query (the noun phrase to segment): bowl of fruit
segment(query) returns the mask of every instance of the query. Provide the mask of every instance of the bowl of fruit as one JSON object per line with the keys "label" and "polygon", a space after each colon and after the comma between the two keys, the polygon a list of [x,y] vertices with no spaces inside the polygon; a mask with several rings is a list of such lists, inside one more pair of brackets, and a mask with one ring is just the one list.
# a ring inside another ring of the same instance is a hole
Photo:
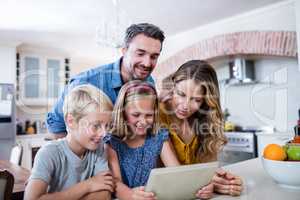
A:
{"label": "bowl of fruit", "polygon": [[276,144],[270,144],[265,147],[264,152],[262,159],[262,163],[265,170],[275,181],[279,185],[283,187],[291,188],[300,190],[300,144],[292,143],[288,143],[283,146]]}

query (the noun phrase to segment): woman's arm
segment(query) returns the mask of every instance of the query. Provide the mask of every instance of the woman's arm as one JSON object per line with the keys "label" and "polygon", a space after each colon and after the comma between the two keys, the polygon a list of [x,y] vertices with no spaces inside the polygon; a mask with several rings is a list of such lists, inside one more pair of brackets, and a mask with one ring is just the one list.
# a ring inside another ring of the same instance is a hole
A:
{"label": "woman's arm", "polygon": [[179,166],[180,164],[177,157],[173,146],[170,140],[171,139],[167,139],[163,144],[162,150],[160,156],[163,163],[166,167],[173,166]]}

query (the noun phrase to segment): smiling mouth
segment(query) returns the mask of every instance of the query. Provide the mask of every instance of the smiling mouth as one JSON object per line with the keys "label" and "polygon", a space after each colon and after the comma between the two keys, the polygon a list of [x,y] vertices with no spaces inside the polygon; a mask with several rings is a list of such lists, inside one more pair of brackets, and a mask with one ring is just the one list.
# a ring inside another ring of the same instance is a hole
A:
{"label": "smiling mouth", "polygon": [[136,129],[141,130],[145,130],[147,128],[145,127],[136,127]]}
{"label": "smiling mouth", "polygon": [[100,142],[100,138],[99,140],[95,139],[92,139],[91,141],[96,144],[99,144]]}
{"label": "smiling mouth", "polygon": [[177,113],[179,113],[181,115],[186,116],[188,113],[189,112],[183,111],[178,110]]}
{"label": "smiling mouth", "polygon": [[149,126],[137,127],[136,125],[136,130],[140,130],[144,131],[150,128]]}
{"label": "smiling mouth", "polygon": [[137,67],[138,70],[144,73],[148,73],[152,71],[151,70],[150,68],[141,67]]}

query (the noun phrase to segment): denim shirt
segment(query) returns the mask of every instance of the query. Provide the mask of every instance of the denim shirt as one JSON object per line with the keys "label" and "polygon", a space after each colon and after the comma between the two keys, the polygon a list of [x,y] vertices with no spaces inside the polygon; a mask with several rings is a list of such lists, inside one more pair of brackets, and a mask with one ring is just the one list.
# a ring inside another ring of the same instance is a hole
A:
{"label": "denim shirt", "polygon": [[[48,129],[51,133],[55,133],[66,132],[66,128],[64,120],[62,108],[64,103],[65,96],[73,87],[84,84],[90,84],[95,86],[100,89],[108,95],[113,103],[114,104],[117,98],[119,92],[123,84],[122,78],[121,77],[120,66],[122,58],[119,58],[116,62],[108,64],[88,70],[79,74],[72,78],[67,86],[65,86],[64,90],[58,99],[52,110],[47,115],[47,121],[46,119]],[[146,81],[150,83],[155,84],[153,79],[150,75]]]}

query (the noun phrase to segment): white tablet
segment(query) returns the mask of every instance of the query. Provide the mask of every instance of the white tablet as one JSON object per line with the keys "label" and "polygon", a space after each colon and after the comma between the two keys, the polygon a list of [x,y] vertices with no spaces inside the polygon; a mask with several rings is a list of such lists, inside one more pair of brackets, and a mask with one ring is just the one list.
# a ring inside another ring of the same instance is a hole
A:
{"label": "white tablet", "polygon": [[145,190],[149,192],[154,192],[159,200],[183,200],[196,199],[195,195],[199,189],[208,184],[209,184],[218,166],[218,162],[209,162],[211,163],[196,164],[180,166],[176,167],[160,168],[152,169]]}

